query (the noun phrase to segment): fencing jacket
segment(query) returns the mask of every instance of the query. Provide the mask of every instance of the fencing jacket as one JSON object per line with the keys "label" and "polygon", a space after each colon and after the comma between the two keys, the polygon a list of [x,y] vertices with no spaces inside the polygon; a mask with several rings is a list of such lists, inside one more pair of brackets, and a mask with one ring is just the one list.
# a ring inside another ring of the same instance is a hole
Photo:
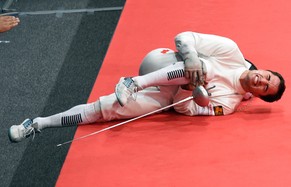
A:
{"label": "fencing jacket", "polygon": [[[176,47],[179,53],[185,62],[201,60],[205,63],[207,69],[206,80],[206,89],[215,86],[214,88],[209,90],[210,95],[210,104],[206,107],[201,107],[193,101],[189,101],[176,106],[175,107],[175,111],[188,115],[225,115],[233,113],[240,103],[245,93],[240,83],[239,79],[242,73],[250,68],[251,64],[246,61],[236,43],[230,39],[224,37],[213,35],[196,33],[194,32],[184,32],[177,35],[175,39]],[[186,90],[180,88],[175,97],[174,102],[178,101],[186,97],[190,96],[193,92]]]}

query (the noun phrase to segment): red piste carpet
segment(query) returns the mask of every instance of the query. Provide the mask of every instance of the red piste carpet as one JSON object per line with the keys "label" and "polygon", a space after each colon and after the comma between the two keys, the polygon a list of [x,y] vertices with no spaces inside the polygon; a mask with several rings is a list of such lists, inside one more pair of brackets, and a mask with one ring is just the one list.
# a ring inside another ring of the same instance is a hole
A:
{"label": "red piste carpet", "polygon": [[[166,187],[170,186],[185,187],[210,187],[215,186],[228,187],[258,187],[291,186],[291,145],[289,141],[291,137],[290,115],[288,115],[290,104],[289,89],[285,94],[281,101],[271,104],[254,99],[249,102],[243,103],[242,110],[230,116],[214,117],[188,117],[173,113],[166,113],[147,117],[89,138],[72,143],[66,160],[63,167],[56,186],[86,186],[127,187],[131,186],[146,187]],[[263,1],[245,0],[222,0],[218,1],[208,0],[127,0],[126,4],[105,59],[88,102],[94,101],[103,95],[113,93],[115,85],[121,76],[132,76],[137,75],[140,62],[150,50],[161,47],[168,47],[174,49],[173,37],[180,32],[189,31],[221,35],[228,37],[236,41],[245,57],[251,60],[261,69],[271,69],[280,72],[285,77],[288,88],[290,80],[290,73],[288,73],[289,56],[291,47],[290,39],[291,27],[290,23],[291,15],[290,10],[291,2],[283,0],[267,0]],[[119,122],[81,126],[77,130],[75,138],[101,129]]]}

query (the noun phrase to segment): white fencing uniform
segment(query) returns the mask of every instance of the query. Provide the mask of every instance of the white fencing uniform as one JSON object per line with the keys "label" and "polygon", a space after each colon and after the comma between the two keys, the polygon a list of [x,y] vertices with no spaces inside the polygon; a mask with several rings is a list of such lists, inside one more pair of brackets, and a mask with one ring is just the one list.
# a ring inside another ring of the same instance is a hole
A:
{"label": "white fencing uniform", "polygon": [[[195,33],[193,32],[184,32],[176,36],[175,40],[177,48],[183,58],[183,59],[192,57],[187,54],[195,54],[205,63],[207,70],[206,81],[207,83],[206,88],[215,87],[209,90],[211,94],[209,107],[200,107],[192,100],[174,107],[177,112],[187,115],[226,115],[234,112],[243,98],[243,96],[246,92],[242,88],[239,79],[242,73],[250,68],[251,64],[246,61],[235,42],[227,38],[213,35]],[[175,97],[174,102],[190,96],[193,92],[180,89],[179,90]]]}
{"label": "white fencing uniform", "polygon": [[[179,54],[168,48],[161,48],[151,51],[144,59],[141,65],[139,73],[141,75],[157,70],[161,68],[175,63],[187,58],[191,60],[189,54],[196,55],[205,63],[207,69],[206,82],[206,88],[215,87],[208,91],[211,93],[210,100],[210,104],[206,107],[201,107],[192,100],[177,105],[173,108],[178,112],[187,115],[225,115],[233,113],[240,103],[245,93],[241,86],[239,79],[242,73],[250,68],[251,64],[246,62],[237,45],[230,39],[218,36],[191,32],[184,32],[176,36],[175,41]],[[108,121],[118,119],[125,119],[135,117],[155,110],[181,100],[192,95],[192,91],[184,90],[177,86],[160,86],[147,88],[141,91],[137,92],[137,97],[135,101],[130,102],[123,107],[120,106],[114,94],[106,96],[100,97],[100,105],[104,121]]]}
{"label": "white fencing uniform", "polygon": [[[102,114],[104,121],[107,121],[119,119],[126,119],[135,117],[161,108],[169,105],[173,103],[173,98],[177,91],[179,86],[161,86],[157,87],[150,87],[140,91],[136,93],[136,100],[128,103],[125,106],[121,107],[116,98],[115,93],[107,96],[100,97],[100,105]],[[182,60],[177,53],[170,49],[166,48],[160,48],[152,51],[147,54],[143,60],[141,64],[139,74],[142,75],[152,72],[175,63]]]}

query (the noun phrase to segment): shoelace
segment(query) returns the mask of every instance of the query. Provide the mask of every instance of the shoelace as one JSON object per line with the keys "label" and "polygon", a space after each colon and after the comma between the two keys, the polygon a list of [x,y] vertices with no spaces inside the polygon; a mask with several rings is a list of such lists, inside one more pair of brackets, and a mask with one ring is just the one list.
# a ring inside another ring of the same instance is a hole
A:
{"label": "shoelace", "polygon": [[30,136],[32,133],[32,140],[34,140],[35,134],[35,129],[32,127],[31,127],[27,129],[24,129],[25,133],[24,131],[25,137],[26,137]]}
{"label": "shoelace", "polygon": [[[133,89],[130,90],[131,94],[129,98],[130,99],[136,101],[137,95],[137,87],[135,86],[134,85]],[[134,84],[134,83],[133,82],[133,84]]]}
{"label": "shoelace", "polygon": [[127,101],[131,100],[134,100],[135,101],[137,97],[137,94],[136,94],[138,90],[138,89],[134,82],[132,78],[125,78],[123,84],[127,87],[129,92],[130,92],[130,95],[128,99],[130,99]]}
{"label": "shoelace", "polygon": [[42,132],[39,130],[37,130],[33,127],[31,126],[33,125],[32,121],[28,124],[23,125],[27,127],[24,128],[24,133],[26,138],[27,137],[31,135],[32,133],[32,141],[33,141],[35,137],[36,131],[38,132]]}

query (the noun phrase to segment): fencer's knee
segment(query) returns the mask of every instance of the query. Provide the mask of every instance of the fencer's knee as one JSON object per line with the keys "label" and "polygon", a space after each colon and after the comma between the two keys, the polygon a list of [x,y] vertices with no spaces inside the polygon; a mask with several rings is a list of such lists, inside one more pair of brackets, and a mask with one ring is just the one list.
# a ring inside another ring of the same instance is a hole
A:
{"label": "fencer's knee", "polygon": [[94,102],[86,105],[86,107],[84,109],[84,114],[87,120],[91,123],[103,121],[103,117],[101,112],[100,101],[98,100]]}
{"label": "fencer's knee", "polygon": [[157,70],[165,67],[180,61],[182,61],[182,57],[176,52],[171,49],[167,48],[160,48],[153,50],[146,55],[143,60],[140,66],[139,73],[139,75],[143,75]]}

